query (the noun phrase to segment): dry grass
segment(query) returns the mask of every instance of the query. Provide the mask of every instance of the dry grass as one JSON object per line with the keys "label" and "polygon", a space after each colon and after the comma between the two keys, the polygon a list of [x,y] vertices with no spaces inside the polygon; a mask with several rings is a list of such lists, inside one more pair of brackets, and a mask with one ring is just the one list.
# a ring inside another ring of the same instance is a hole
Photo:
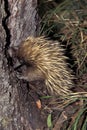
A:
{"label": "dry grass", "polygon": [[[76,73],[75,73],[78,79],[78,84],[87,90],[87,51],[87,0],[71,0],[73,1],[67,0],[63,0],[59,3],[60,2],[55,2],[52,0],[43,0],[40,2],[39,0],[39,7],[41,7],[39,12],[41,19],[41,28],[40,35],[46,34],[44,35],[49,36],[53,39],[55,39],[61,41],[61,43],[67,43],[65,44],[66,49],[69,45],[71,48],[71,52],[74,58],[74,62],[75,63],[71,64],[72,68],[76,67]],[[87,128],[87,117],[85,116],[87,113],[87,103],[85,102],[83,106],[79,111],[77,117],[75,118],[75,122],[71,125],[70,126],[67,130],[86,130]],[[82,122],[80,125],[80,121],[82,121]]]}

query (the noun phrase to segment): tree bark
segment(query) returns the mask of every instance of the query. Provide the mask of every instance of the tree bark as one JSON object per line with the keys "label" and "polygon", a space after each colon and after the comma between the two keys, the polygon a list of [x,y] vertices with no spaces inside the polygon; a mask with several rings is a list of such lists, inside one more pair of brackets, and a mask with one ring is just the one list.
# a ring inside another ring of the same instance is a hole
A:
{"label": "tree bark", "polygon": [[17,79],[16,74],[16,73],[13,68],[12,60],[9,56],[8,54],[8,50],[10,46],[15,46],[19,45],[21,41],[25,39],[26,37],[31,35],[35,36],[39,33],[35,30],[37,30],[38,22],[38,18],[36,8],[37,4],[37,0],[0,0],[0,46],[0,92],[0,130],[43,130],[45,126],[43,125],[44,120],[44,116],[42,119],[41,115],[41,111],[38,109],[33,101],[32,97],[29,95],[29,91],[27,85],[27,83],[23,81]]}

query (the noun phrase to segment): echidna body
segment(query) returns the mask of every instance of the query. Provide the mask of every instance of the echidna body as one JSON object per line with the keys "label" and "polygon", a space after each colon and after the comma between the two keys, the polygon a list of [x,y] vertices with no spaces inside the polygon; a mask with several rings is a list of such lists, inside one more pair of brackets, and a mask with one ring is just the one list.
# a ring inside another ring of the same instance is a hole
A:
{"label": "echidna body", "polygon": [[69,69],[66,61],[68,57],[64,56],[64,50],[60,45],[58,42],[54,42],[43,37],[39,37],[35,38],[33,37],[29,37],[21,44],[20,45],[18,49],[18,57],[19,57],[24,60],[27,64],[28,68],[27,72],[27,76],[29,80],[29,81],[40,80],[44,80],[46,86],[49,92],[50,93],[52,94],[61,96],[68,95],[72,92],[70,90],[73,86],[74,88],[74,84],[73,81],[74,77],[71,73],[70,67]]}

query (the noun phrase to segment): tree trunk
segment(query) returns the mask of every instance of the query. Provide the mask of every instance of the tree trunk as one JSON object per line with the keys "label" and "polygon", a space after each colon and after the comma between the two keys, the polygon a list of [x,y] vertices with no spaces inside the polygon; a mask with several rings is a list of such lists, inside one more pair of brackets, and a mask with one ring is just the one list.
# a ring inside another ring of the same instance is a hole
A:
{"label": "tree trunk", "polygon": [[34,36],[38,34],[37,30],[38,22],[38,18],[36,8],[37,4],[37,0],[0,0],[0,46],[0,92],[0,130],[43,130],[44,126],[44,118],[41,117],[41,111],[38,109],[33,101],[32,97],[29,95],[29,91],[27,85],[27,83],[22,81],[18,80],[16,76],[16,73],[13,68],[12,60],[9,56],[8,54],[8,50],[10,46],[16,46],[29,35],[33,35]]}

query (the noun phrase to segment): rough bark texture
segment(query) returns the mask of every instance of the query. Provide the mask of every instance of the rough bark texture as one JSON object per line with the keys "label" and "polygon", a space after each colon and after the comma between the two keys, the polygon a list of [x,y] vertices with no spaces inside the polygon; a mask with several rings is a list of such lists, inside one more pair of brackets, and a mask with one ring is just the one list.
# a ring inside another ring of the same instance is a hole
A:
{"label": "rough bark texture", "polygon": [[37,4],[37,0],[21,0],[23,1],[16,0],[10,1],[12,0],[8,0],[8,3],[10,8],[10,12],[11,14],[9,18],[9,26],[11,33],[11,45],[17,45],[25,38],[30,35],[31,35],[35,36],[36,34],[37,23],[36,19],[38,18],[37,15],[36,8]]}
{"label": "rough bark texture", "polygon": [[0,46],[0,130],[43,130],[45,126],[43,126],[44,118],[42,118],[40,114],[41,112],[42,111],[38,110],[32,98],[29,94],[29,91],[26,82],[20,81],[16,78],[16,72],[14,72],[13,66],[10,58],[8,54],[8,48],[11,46],[16,46],[24,39],[28,36],[31,35],[37,35],[37,31],[36,30],[38,25],[37,24],[37,11],[36,13],[37,0],[4,0],[0,0]]}

